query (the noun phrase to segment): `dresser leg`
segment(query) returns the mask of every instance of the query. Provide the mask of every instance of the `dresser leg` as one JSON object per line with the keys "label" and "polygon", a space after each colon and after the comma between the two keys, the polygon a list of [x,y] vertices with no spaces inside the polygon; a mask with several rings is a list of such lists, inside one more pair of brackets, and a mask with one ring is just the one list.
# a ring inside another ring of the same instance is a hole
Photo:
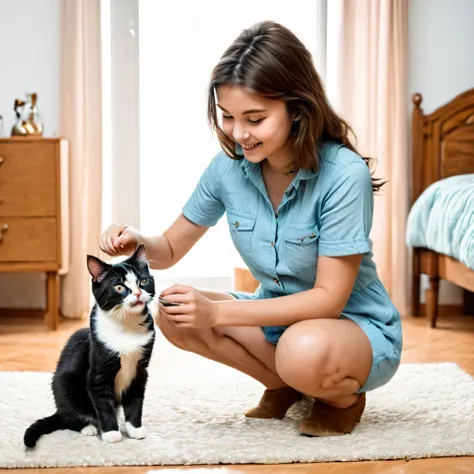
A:
{"label": "dresser leg", "polygon": [[47,308],[45,316],[45,323],[48,328],[52,330],[57,330],[58,326],[59,318],[59,275],[55,272],[47,272]]}

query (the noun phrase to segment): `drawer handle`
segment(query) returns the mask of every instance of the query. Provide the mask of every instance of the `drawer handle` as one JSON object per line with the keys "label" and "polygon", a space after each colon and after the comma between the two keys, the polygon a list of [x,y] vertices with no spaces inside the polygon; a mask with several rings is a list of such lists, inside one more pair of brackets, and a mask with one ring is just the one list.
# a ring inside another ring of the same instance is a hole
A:
{"label": "drawer handle", "polygon": [[3,240],[3,236],[4,232],[6,232],[7,231],[9,227],[8,224],[4,224],[0,229],[0,244]]}
{"label": "drawer handle", "polygon": [[4,158],[2,157],[0,157],[0,163],[1,165],[4,161]]}

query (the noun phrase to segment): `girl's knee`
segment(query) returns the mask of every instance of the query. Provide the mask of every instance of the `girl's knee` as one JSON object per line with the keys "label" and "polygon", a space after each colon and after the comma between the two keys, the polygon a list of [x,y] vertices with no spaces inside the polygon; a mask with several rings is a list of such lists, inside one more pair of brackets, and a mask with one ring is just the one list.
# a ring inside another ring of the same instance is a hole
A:
{"label": "girl's knee", "polygon": [[313,330],[312,332],[300,329],[305,329],[302,324],[300,328],[295,325],[285,331],[277,346],[276,355],[276,364],[277,372],[282,379],[289,385],[300,390],[304,388],[321,386],[323,382],[330,378],[338,378],[343,379],[347,374],[341,374],[335,359],[332,355],[333,351],[330,342],[324,331]]}

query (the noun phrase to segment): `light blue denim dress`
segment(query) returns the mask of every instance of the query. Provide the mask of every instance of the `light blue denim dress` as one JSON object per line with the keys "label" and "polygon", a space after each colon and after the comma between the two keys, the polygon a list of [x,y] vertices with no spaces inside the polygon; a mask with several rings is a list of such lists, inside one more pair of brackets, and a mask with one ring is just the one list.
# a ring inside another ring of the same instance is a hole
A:
{"label": "light blue denim dress", "polygon": [[[369,237],[372,224],[374,200],[369,169],[361,157],[342,145],[326,141],[319,146],[320,168],[316,171],[300,169],[287,189],[276,214],[269,200],[259,166],[244,159],[238,160],[231,159],[223,152],[215,156],[201,177],[193,193],[183,208],[184,217],[197,224],[206,227],[214,226],[225,213],[234,245],[253,274],[261,284],[255,293],[229,292],[239,299],[264,299],[292,294],[313,288],[316,279],[318,256],[332,257],[364,254],[351,295],[340,317],[350,319],[359,325],[369,338],[373,352],[373,364],[368,379],[359,392],[372,390],[385,384],[392,378],[399,366],[402,347],[401,317],[378,277],[372,253],[372,243]],[[276,344],[286,328],[282,326],[262,327],[267,340]]]}

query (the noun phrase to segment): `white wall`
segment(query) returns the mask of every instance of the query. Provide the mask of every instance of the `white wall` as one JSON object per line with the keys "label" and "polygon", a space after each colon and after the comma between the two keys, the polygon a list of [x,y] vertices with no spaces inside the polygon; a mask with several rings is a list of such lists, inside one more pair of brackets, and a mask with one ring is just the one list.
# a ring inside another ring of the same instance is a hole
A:
{"label": "white wall", "polygon": [[[409,75],[410,111],[412,93],[419,92],[424,96],[422,106],[425,113],[429,113],[443,104],[449,101],[458,94],[474,86],[474,55],[473,51],[474,39],[474,0],[410,0],[409,5]],[[462,302],[462,293],[460,289],[446,282],[442,282],[440,288],[440,301],[444,304],[455,304]]]}
{"label": "white wall", "polygon": [[[140,107],[141,229],[146,233],[162,233],[178,216],[205,168],[220,149],[217,139],[212,135],[207,123],[207,88],[212,69],[226,49],[241,32],[256,22],[268,19],[280,22],[297,34],[317,60],[319,48],[317,3],[313,0],[299,0],[297,8],[285,0],[241,0],[232,7],[228,0],[229,11],[222,7],[222,0],[160,2],[153,0],[140,0]],[[178,264],[164,273],[165,278],[174,278],[180,282],[198,278],[211,279],[217,277],[229,281],[236,266],[244,265],[232,243],[225,215],[216,226],[212,228]]]}
{"label": "white wall", "polygon": [[[9,135],[14,119],[13,104],[15,98],[25,98],[25,92],[38,92],[38,106],[44,117],[46,136],[55,136],[58,125],[59,97],[59,10],[60,0],[0,0],[0,114],[4,117],[5,133]],[[37,275],[24,275],[0,274],[0,307],[43,307],[45,303],[44,286],[44,277]]]}
{"label": "white wall", "polygon": [[[44,116],[46,136],[55,136],[58,124],[59,78],[59,10],[60,0],[0,0],[0,46],[1,56],[0,87],[0,112],[6,123],[6,131],[10,129],[14,116],[12,108],[14,99],[29,91],[36,91],[39,95],[39,106]],[[420,92],[424,95],[424,111],[429,112],[464,90],[474,86],[474,63],[472,49],[474,42],[474,29],[471,22],[474,17],[474,0],[410,0],[409,5],[409,93]],[[37,275],[0,275],[0,307],[40,307],[44,305],[44,279]],[[460,301],[460,291],[451,291],[451,285],[442,285],[442,302],[449,303]]]}

